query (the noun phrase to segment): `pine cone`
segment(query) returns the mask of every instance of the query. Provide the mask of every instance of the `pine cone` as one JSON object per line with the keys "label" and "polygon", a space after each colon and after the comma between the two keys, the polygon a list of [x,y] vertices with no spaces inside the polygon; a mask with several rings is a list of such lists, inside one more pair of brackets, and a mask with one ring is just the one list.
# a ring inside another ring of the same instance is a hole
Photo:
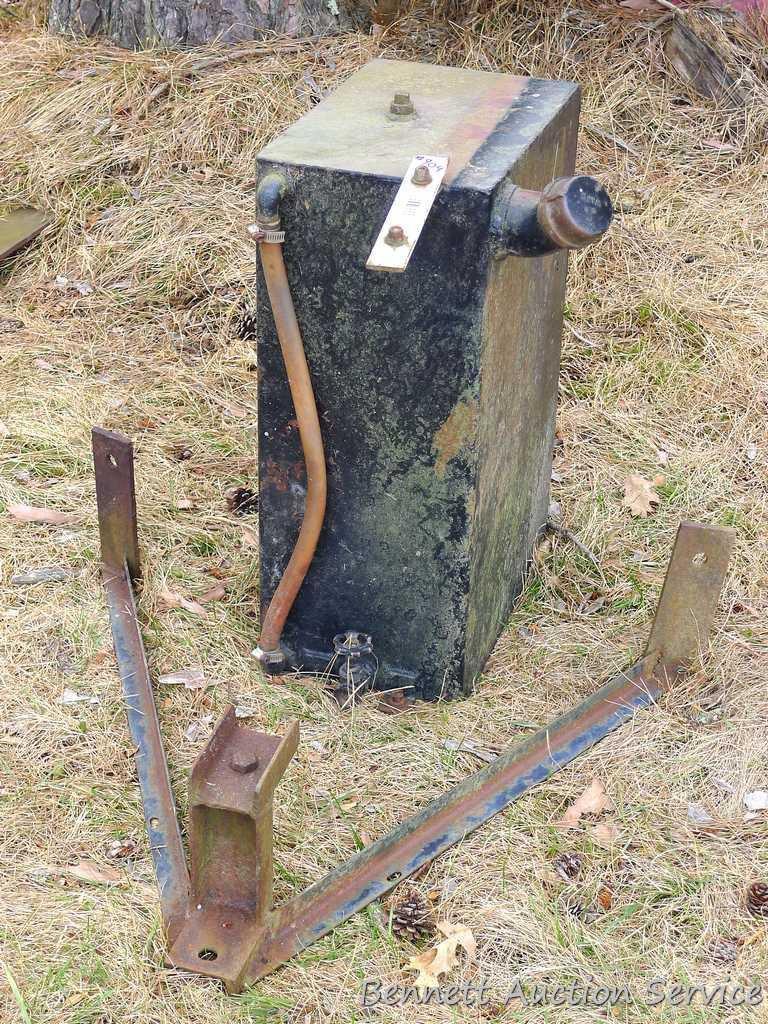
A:
{"label": "pine cone", "polygon": [[232,487],[225,494],[229,511],[237,515],[243,515],[252,514],[258,512],[259,504],[259,499],[258,494],[248,488],[240,487]]}
{"label": "pine cone", "polygon": [[746,893],[746,906],[748,911],[755,916],[765,917],[768,918],[768,883],[760,881],[749,884]]}
{"label": "pine cone", "polygon": [[240,338],[244,340],[252,340],[256,339],[257,333],[257,316],[255,308],[245,308],[242,313],[241,319],[237,327],[237,332]]}
{"label": "pine cone", "polygon": [[418,891],[412,889],[407,891],[391,905],[392,930],[394,934],[412,941],[416,939],[434,934],[435,924],[432,913],[425,899]]}
{"label": "pine cone", "polygon": [[716,936],[709,944],[708,951],[711,958],[714,963],[724,965],[736,963],[743,941],[742,939],[728,936]]}

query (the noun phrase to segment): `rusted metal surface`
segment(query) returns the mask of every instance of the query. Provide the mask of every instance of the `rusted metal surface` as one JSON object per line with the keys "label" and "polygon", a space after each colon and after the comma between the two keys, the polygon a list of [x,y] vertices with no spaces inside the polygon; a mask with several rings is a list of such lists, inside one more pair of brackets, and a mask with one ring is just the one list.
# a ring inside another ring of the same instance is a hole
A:
{"label": "rusted metal surface", "polygon": [[230,707],[193,768],[190,785],[190,815],[189,824],[192,892],[188,919],[171,950],[172,963],[225,980],[233,988],[243,973],[272,903],[272,818],[274,790],[298,745],[298,723],[293,722],[286,736],[280,737],[256,732],[240,725]]}
{"label": "rusted metal surface", "polygon": [[0,261],[11,256],[39,235],[50,222],[50,218],[46,214],[31,208],[17,208],[4,212],[0,212]]}
{"label": "rusted metal surface", "polygon": [[[276,911],[269,912],[272,791],[295,746],[296,728],[282,741],[238,727],[230,710],[192,773],[193,815],[191,823],[195,887],[193,912],[169,956],[176,966],[222,979],[232,992],[258,980],[408,877],[650,704],[670,686],[678,669],[694,659],[709,631],[733,541],[733,531],[685,523],[680,526],[647,652],[637,665],[608,682],[590,698],[436,800],[396,830],[365,849]],[[242,789],[242,777],[230,770],[234,756],[264,758],[259,773]]]}
{"label": "rusted metal surface", "polygon": [[679,528],[648,643],[647,652],[659,652],[664,670],[671,676],[683,669],[707,645],[707,637],[735,539],[734,530],[683,522]]}
{"label": "rusted metal surface", "polygon": [[113,639],[131,737],[136,748],[135,760],[152,856],[159,887],[163,921],[170,940],[174,939],[186,915],[189,890],[188,872],[171,787],[147,662],[138,622],[133,586],[140,573],[137,532],[132,443],[123,435],[94,427],[92,437],[102,561],[102,575],[109,611]]}

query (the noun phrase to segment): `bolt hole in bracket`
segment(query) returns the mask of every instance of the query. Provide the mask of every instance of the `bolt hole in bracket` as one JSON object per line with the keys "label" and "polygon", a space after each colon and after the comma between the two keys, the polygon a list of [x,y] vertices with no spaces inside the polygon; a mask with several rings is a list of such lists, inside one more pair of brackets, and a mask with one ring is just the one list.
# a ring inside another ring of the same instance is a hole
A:
{"label": "bolt hole in bracket", "polygon": [[[189,821],[191,876],[187,873],[133,597],[132,582],[139,573],[131,444],[127,439],[107,431],[93,431],[104,580],[131,732],[135,743],[142,796],[161,893],[161,906],[170,941],[169,960],[176,967],[222,980],[231,993],[256,982],[411,875],[662,696],[704,651],[734,542],[734,530],[685,522],[680,525],[645,652],[636,664],[613,678],[578,706],[522,742],[511,746],[490,764],[452,788],[399,827],[362,850],[282,906],[272,909],[273,847],[272,815],[274,791],[298,746],[298,723],[292,723],[283,737],[259,733],[240,724],[230,706],[195,763],[190,778]],[[109,452],[115,454],[119,467],[109,464]]]}

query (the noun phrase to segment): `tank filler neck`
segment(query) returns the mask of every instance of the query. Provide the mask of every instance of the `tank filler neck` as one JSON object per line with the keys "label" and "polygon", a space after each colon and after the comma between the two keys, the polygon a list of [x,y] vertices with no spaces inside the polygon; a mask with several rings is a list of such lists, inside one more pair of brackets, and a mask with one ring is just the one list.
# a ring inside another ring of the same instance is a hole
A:
{"label": "tank filler neck", "polygon": [[541,256],[561,250],[579,249],[595,242],[609,229],[613,216],[613,205],[605,189],[593,177],[581,176],[556,178],[540,192],[520,188],[511,182],[503,185],[495,201],[491,216],[491,234],[495,241],[495,253],[498,258],[513,255],[528,257]]}

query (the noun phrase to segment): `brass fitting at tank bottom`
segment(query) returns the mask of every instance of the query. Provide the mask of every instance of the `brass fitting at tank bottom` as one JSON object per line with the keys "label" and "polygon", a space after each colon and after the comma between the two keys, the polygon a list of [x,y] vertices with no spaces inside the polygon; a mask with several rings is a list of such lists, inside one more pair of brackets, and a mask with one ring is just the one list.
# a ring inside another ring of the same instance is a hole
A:
{"label": "brass fitting at tank bottom", "polygon": [[355,630],[346,631],[333,637],[334,657],[331,670],[339,679],[339,685],[332,689],[332,693],[343,709],[373,686],[378,668],[378,662],[373,650],[372,636]]}
{"label": "brass fitting at tank bottom", "polygon": [[491,214],[491,234],[495,242],[495,256],[500,257],[511,255],[534,257],[565,249],[578,249],[597,241],[609,229],[613,216],[613,205],[605,189],[593,177],[581,176],[556,178],[540,192],[520,188],[511,182],[504,183],[498,193]]}

